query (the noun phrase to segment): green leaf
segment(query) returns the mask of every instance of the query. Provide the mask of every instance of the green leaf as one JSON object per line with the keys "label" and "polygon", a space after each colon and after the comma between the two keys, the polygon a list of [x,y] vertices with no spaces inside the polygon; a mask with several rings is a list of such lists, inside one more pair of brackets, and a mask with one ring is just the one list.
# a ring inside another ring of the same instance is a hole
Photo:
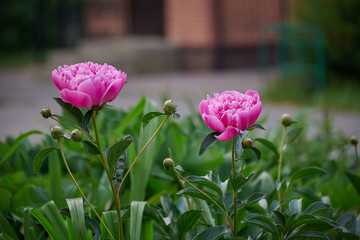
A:
{"label": "green leaf", "polygon": [[198,176],[193,175],[191,176],[186,177],[187,180],[192,183],[195,183],[206,186],[210,188],[216,192],[220,198],[221,198],[223,194],[221,189],[214,183],[203,177],[200,177]]}
{"label": "green leaf", "polygon": [[240,134],[235,137],[235,147],[234,151],[235,155],[235,159],[237,160],[241,158],[241,154],[243,150],[242,143],[243,136],[241,136]]}
{"label": "green leaf", "polygon": [[129,136],[124,139],[121,140],[110,147],[105,151],[105,153],[107,161],[111,175],[114,175],[114,172],[117,165],[117,163],[121,155],[131,143],[134,139],[132,136]]}
{"label": "green leaf", "polygon": [[150,112],[146,114],[142,117],[143,128],[145,128],[146,125],[154,118],[162,115],[166,115],[165,113],[157,112]]}
{"label": "green leaf", "polygon": [[59,216],[58,210],[56,206],[52,200],[41,207],[41,209],[43,213],[49,221],[54,228],[57,233],[58,233],[60,238],[63,239],[69,239],[67,229],[65,225],[64,221],[60,215]]}
{"label": "green leaf", "polygon": [[7,234],[5,233],[0,233],[0,240],[15,240]]}
{"label": "green leaf", "polygon": [[307,206],[306,210],[302,213],[311,215],[313,214],[320,211],[324,210],[328,210],[330,207],[329,205],[319,201],[320,202],[316,202],[312,203],[308,208]]}
{"label": "green leaf", "polygon": [[214,137],[221,134],[218,132],[213,132],[205,136],[201,143],[199,152],[199,156],[201,156],[205,151],[207,149],[213,145],[218,139]]}
{"label": "green leaf", "polygon": [[302,127],[300,128],[296,128],[287,133],[286,138],[287,143],[290,143],[294,141],[300,134],[303,129]]}
{"label": "green leaf", "polygon": [[278,223],[281,225],[282,229],[285,229],[286,222],[285,217],[281,212],[277,211],[273,211],[275,217]]}
{"label": "green leaf", "polygon": [[230,182],[234,190],[237,191],[252,178],[254,174],[252,172],[249,176],[245,177],[240,173],[236,171],[238,170],[232,169],[230,173]]}
{"label": "green leaf", "polygon": [[296,199],[292,200],[289,204],[289,207],[290,215],[296,214],[301,212],[302,206],[302,198],[298,199]]}
{"label": "green leaf", "polygon": [[146,104],[146,97],[143,97],[134,108],[132,108],[128,114],[122,119],[121,124],[113,131],[113,134],[118,136],[122,134],[124,130],[126,130],[143,112]]}
{"label": "green leaf", "polygon": [[32,215],[38,220],[48,233],[53,240],[61,240],[61,239],[58,234],[55,230],[53,226],[51,224],[40,211],[36,209],[32,209],[31,212]]}
{"label": "green leaf", "polygon": [[265,198],[266,194],[267,193],[263,193],[258,192],[254,193],[247,199],[246,203],[249,204],[253,204],[259,201],[264,198]]}
{"label": "green leaf", "polygon": [[278,235],[277,230],[275,226],[275,224],[272,219],[271,219],[266,216],[260,214],[254,213],[255,214],[251,214],[244,219],[244,222],[251,223],[259,227],[267,232],[271,233],[273,236],[277,236]]}
{"label": "green leaf", "polygon": [[75,238],[76,239],[82,240],[86,240],[86,229],[84,212],[83,203],[83,199],[81,198],[75,198],[73,199],[66,199],[69,209],[70,212],[72,225],[74,230]]}
{"label": "green leaf", "polygon": [[322,239],[326,239],[330,240],[331,238],[324,234],[320,232],[312,231],[308,231],[304,232],[301,232],[296,234],[290,238],[288,240],[296,238],[301,239],[307,239],[311,238]]}
{"label": "green leaf", "polygon": [[33,130],[35,131],[30,131],[23,134],[22,134],[15,139],[9,150],[8,149],[6,153],[0,160],[0,166],[6,161],[7,161],[8,158],[12,156],[12,155],[23,140],[29,136],[35,134],[44,134],[40,131],[37,131]]}
{"label": "green leaf", "polygon": [[266,139],[262,138],[258,138],[254,139],[254,140],[262,144],[270,150],[275,154],[276,158],[279,158],[279,154],[277,149],[275,145],[271,142]]}
{"label": "green leaf", "polygon": [[326,171],[324,169],[316,167],[308,167],[299,171],[292,176],[291,180],[291,184],[297,180],[301,178],[307,177],[309,176],[313,176],[317,174],[325,173]]}
{"label": "green leaf", "polygon": [[1,211],[0,212],[0,232],[5,233],[14,239],[18,240],[19,239],[16,233],[11,225]]}
{"label": "green leaf", "polygon": [[254,129],[257,128],[262,130],[266,130],[265,129],[262,125],[258,124],[254,124],[247,129],[248,131],[249,129],[249,131]]}
{"label": "green leaf", "polygon": [[[91,230],[94,235],[92,239],[93,240],[98,240],[100,239],[102,235],[101,236],[101,231],[99,223],[93,218],[90,217],[86,215],[85,218],[85,220],[86,228]],[[60,213],[67,217],[71,219],[70,211],[69,208],[62,208],[59,210],[59,214]]]}
{"label": "green leaf", "polygon": [[52,152],[48,158],[52,160],[48,162],[49,168],[49,174],[50,194],[50,199],[54,199],[55,205],[60,206],[64,205],[64,201],[62,187],[62,175],[61,160],[59,156],[58,152]]}
{"label": "green leaf", "polygon": [[141,201],[133,201],[131,202],[130,217],[130,239],[133,240],[140,240],[141,233],[142,219],[143,213],[146,203],[147,202]]}
{"label": "green leaf", "polygon": [[[210,204],[211,203],[213,203],[210,199],[197,190],[195,189],[186,188],[186,189],[181,190],[175,194],[179,194],[177,195],[185,194],[194,197],[202,199],[206,201]],[[225,209],[223,202],[218,198],[212,195],[210,197],[208,193],[208,196],[212,199],[223,209]]]}
{"label": "green leaf", "polygon": [[[115,169],[113,176],[113,182],[116,189],[118,188],[122,180],[122,176],[126,166],[126,157],[127,155],[125,150],[120,156]],[[122,187],[120,190],[120,194],[122,192],[123,186]]]}
{"label": "green leaf", "polygon": [[39,171],[43,163],[43,162],[48,155],[50,153],[54,150],[59,149],[54,147],[50,147],[48,148],[43,149],[38,152],[33,160],[33,170],[34,174],[38,174]]}
{"label": "green leaf", "polygon": [[25,208],[24,211],[24,219],[23,217],[24,225],[24,239],[35,240],[38,238],[32,236],[32,232],[34,229],[34,228],[31,223],[32,221],[31,216],[31,212],[30,214],[31,209],[29,208]]}
{"label": "green leaf", "polygon": [[186,233],[194,226],[198,219],[201,215],[202,214],[202,210],[191,210],[184,212],[179,218],[177,222],[179,239],[183,239]]}
{"label": "green leaf", "polygon": [[[104,212],[103,211],[102,219],[104,223],[105,223],[109,230],[112,234],[114,238],[115,239],[119,239],[119,229],[117,219],[117,214],[115,210],[110,211]],[[100,228],[101,226],[102,238],[104,239],[108,239],[110,238],[108,233],[104,227],[102,223],[101,222]]]}
{"label": "green leaf", "polygon": [[351,173],[347,171],[346,173],[345,171],[346,176],[347,176],[354,187],[360,196],[360,177]]}
{"label": "green leaf", "polygon": [[180,118],[180,114],[176,113],[172,114],[172,115],[174,119],[179,119]]}
{"label": "green leaf", "polygon": [[227,232],[227,230],[225,226],[215,226],[217,227],[213,227],[207,228],[200,232],[197,236],[192,239],[194,240],[215,240],[222,236],[223,235]]}
{"label": "green leaf", "polygon": [[66,103],[60,98],[54,98],[55,100],[58,104],[71,118],[77,122],[79,126],[82,126],[82,121],[83,123],[84,116],[80,109],[68,103]]}
{"label": "green leaf", "polygon": [[250,148],[251,151],[255,156],[258,161],[261,157],[261,153],[257,148],[253,147]]}
{"label": "green leaf", "polygon": [[88,125],[91,118],[92,118],[93,112],[92,110],[88,110],[85,115],[80,126],[81,128],[87,132],[89,132]]}
{"label": "green leaf", "polygon": [[90,154],[97,155],[101,153],[99,149],[98,150],[97,146],[92,143],[88,141],[82,141],[83,144],[85,148]]}

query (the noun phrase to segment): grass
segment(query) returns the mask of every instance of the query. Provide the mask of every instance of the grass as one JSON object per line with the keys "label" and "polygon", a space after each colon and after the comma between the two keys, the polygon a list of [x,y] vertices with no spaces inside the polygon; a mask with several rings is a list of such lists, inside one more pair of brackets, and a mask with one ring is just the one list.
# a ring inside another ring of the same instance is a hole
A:
{"label": "grass", "polygon": [[320,102],[320,107],[339,110],[347,110],[356,112],[360,112],[360,84],[344,80],[341,82],[329,83],[323,92],[315,91],[310,84],[305,84],[307,83],[293,78],[291,79],[282,79],[274,81],[269,85],[261,96],[268,101],[279,103],[284,103],[298,105],[302,106],[312,104],[316,102]]}

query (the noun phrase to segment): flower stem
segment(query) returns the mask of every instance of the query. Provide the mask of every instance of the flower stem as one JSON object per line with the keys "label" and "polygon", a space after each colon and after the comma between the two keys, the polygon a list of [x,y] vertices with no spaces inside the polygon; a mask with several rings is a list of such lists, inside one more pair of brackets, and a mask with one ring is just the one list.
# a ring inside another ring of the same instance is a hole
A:
{"label": "flower stem", "polygon": [[157,134],[166,121],[171,115],[166,115],[166,116],[157,129],[151,137],[143,147],[139,153],[136,157],[131,165],[125,174],[121,182],[118,187],[117,191],[117,195],[119,195],[120,191],[121,188],[126,178],[130,172],[134,165],[141,155],[148,145],[154,138]]}
{"label": "flower stem", "polygon": [[[234,210],[233,221],[234,226],[233,229],[233,235],[234,239],[236,237],[237,219],[237,193],[236,189],[233,189],[233,206]],[[235,153],[235,138],[233,138],[232,143],[232,170],[235,171],[236,171]],[[243,163],[244,165],[244,161],[243,159]]]}
{"label": "flower stem", "polygon": [[83,129],[73,125],[60,120],[55,118],[51,116],[50,117],[50,118],[58,122],[58,123],[66,125],[79,130],[80,131],[88,135],[90,139],[94,142],[95,142],[95,140],[93,136],[88,132],[84,130]]}
{"label": "flower stem", "polygon": [[[278,173],[278,175],[277,179],[279,183],[281,180],[281,172],[282,160],[284,149],[285,135],[286,131],[286,127],[284,125],[283,131],[281,143],[279,158]],[[278,189],[278,194],[279,208],[280,212],[282,211],[282,207],[281,192],[281,188]]]}
{"label": "flower stem", "polygon": [[57,139],[58,144],[62,159],[63,159],[64,163],[65,166],[73,182],[81,194],[82,196],[91,208],[98,218],[103,225],[107,232],[108,232],[111,239],[114,240],[114,238],[111,233],[95,209],[85,195],[78,184],[71,171],[67,163],[62,146],[60,139]]}
{"label": "flower stem", "polygon": [[104,168],[110,184],[114,199],[118,219],[119,235],[119,239],[122,240],[123,238],[123,233],[122,220],[120,208],[120,201],[119,194],[117,194],[113,181],[113,177],[110,172],[103,153],[101,148],[101,144],[100,144],[98,131],[96,121],[96,117],[97,113],[92,115],[93,124],[96,140],[95,142],[100,152],[101,162]]}
{"label": "flower stem", "polygon": [[185,178],[175,170],[175,167],[173,170],[176,175],[177,176],[183,180],[187,183],[192,187],[198,191],[206,197],[212,202],[223,212],[227,219],[230,225],[230,227],[233,231],[233,227],[234,228],[230,217],[226,212],[220,205],[204,192],[191,183]]}

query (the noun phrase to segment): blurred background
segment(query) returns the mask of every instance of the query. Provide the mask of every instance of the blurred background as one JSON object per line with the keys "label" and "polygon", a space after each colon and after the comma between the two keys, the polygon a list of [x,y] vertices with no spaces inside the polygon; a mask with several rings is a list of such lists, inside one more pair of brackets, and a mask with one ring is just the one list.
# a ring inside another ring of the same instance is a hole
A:
{"label": "blurred background", "polygon": [[[250,88],[257,89],[261,94],[263,102],[268,105],[263,115],[268,117],[270,123],[278,120],[284,111],[296,113],[298,109],[308,106],[316,106],[314,116],[334,116],[336,126],[348,134],[360,134],[360,45],[360,2],[355,0],[206,0],[35,0],[3,0],[0,7],[0,81],[1,139],[12,133],[17,133],[34,128],[45,129],[38,113],[42,107],[55,105],[50,97],[57,97],[58,93],[50,78],[52,70],[63,64],[69,65],[86,61],[110,64],[129,73],[127,89],[113,106],[132,107],[142,94],[155,98],[166,95],[181,99],[191,98],[196,108],[199,101],[209,93],[231,89],[245,91]],[[185,108],[185,103],[179,102]]]}

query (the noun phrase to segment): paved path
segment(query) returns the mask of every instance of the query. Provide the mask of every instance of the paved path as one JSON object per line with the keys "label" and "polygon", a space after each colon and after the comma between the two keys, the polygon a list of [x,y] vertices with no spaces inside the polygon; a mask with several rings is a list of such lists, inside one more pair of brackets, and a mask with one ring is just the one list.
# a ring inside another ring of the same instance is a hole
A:
{"label": "paved path", "polygon": [[[219,72],[166,73],[161,74],[141,75],[129,75],[126,84],[118,97],[112,104],[116,108],[127,109],[137,103],[141,96],[145,95],[153,99],[161,106],[161,96],[170,96],[178,105],[179,114],[190,114],[189,106],[186,102],[190,99],[196,109],[200,101],[206,98],[206,94],[228,90],[246,91],[248,89],[258,90],[260,94],[265,87],[264,79],[253,69],[242,70]],[[17,70],[0,71],[0,140],[4,140],[8,136],[15,136],[21,133],[31,130],[36,129],[44,131],[48,131],[53,121],[43,119],[39,113],[42,107],[50,107],[53,112],[59,112],[60,110],[52,98],[59,96],[58,91],[51,79],[51,71],[46,72],[38,66],[36,67],[30,67]],[[360,114],[348,112],[338,112],[329,112],[334,118],[334,123],[335,131],[342,131],[349,136],[353,134],[360,136]],[[294,107],[270,104],[263,101],[263,109],[261,117],[268,117],[268,121],[264,125],[268,130],[277,127],[282,114],[286,112],[295,115],[302,109]],[[307,114],[311,120],[318,123],[322,117],[322,112],[318,110],[312,110]],[[312,131],[316,131],[316,126]]]}

